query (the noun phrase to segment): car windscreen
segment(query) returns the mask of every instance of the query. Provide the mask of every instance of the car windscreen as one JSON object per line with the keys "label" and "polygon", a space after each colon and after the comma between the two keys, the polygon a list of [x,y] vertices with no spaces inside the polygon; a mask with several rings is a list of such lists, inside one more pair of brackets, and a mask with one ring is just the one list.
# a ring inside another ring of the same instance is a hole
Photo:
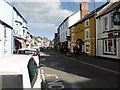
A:
{"label": "car windscreen", "polygon": [[19,50],[18,54],[22,54],[29,55],[33,55],[34,51],[32,50]]}
{"label": "car windscreen", "polygon": [[[24,90],[22,89],[23,87],[23,82],[22,75],[0,75],[0,84],[1,86],[0,87],[2,87],[2,90],[5,90],[9,88],[13,88],[14,89],[15,88],[22,88],[19,90]],[[12,90],[12,89],[11,89],[11,90]]]}

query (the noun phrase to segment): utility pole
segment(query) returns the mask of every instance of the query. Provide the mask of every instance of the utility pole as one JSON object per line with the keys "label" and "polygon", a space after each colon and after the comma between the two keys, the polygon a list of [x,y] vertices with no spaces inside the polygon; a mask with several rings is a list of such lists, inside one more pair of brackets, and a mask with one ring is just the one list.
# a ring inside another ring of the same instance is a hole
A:
{"label": "utility pole", "polygon": [[96,4],[95,0],[93,0],[94,4],[94,29],[95,35],[94,39],[95,43],[94,42],[95,47],[94,51],[95,49],[95,59],[97,54],[96,53],[97,49],[96,51],[97,48],[96,47],[97,43],[96,45],[97,41],[96,32],[96,13],[97,15],[96,10]]}

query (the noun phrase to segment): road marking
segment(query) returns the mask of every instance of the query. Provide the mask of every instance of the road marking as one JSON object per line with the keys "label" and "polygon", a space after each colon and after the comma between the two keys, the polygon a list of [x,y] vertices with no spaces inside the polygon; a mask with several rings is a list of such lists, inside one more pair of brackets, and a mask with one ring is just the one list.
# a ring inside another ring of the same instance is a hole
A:
{"label": "road marking", "polygon": [[88,65],[94,67],[104,70],[114,73],[120,75],[120,72],[118,71],[113,70],[99,66],[92,64],[82,61],[79,61],[73,58],[67,57],[62,55],[60,55],[69,59],[71,59],[78,62]]}
{"label": "road marking", "polygon": [[41,70],[41,77],[43,81],[44,83],[45,81],[45,79],[44,72],[45,71]]}
{"label": "road marking", "polygon": [[56,79],[60,79],[59,78],[56,74],[46,74],[46,77],[55,76]]}

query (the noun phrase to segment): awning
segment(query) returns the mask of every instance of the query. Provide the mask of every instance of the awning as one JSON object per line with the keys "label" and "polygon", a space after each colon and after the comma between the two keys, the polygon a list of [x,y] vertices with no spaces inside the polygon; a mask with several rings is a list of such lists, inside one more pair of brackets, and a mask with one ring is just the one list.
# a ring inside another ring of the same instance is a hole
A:
{"label": "awning", "polygon": [[16,38],[16,40],[20,42],[22,44],[26,44],[23,40]]}

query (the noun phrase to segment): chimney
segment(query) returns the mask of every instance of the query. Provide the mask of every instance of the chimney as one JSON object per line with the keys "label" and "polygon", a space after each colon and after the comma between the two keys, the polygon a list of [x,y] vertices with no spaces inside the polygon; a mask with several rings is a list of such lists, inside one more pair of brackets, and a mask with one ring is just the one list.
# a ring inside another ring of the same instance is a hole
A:
{"label": "chimney", "polygon": [[88,3],[86,2],[82,2],[80,5],[80,13],[82,19],[85,15],[89,14],[88,13]]}

